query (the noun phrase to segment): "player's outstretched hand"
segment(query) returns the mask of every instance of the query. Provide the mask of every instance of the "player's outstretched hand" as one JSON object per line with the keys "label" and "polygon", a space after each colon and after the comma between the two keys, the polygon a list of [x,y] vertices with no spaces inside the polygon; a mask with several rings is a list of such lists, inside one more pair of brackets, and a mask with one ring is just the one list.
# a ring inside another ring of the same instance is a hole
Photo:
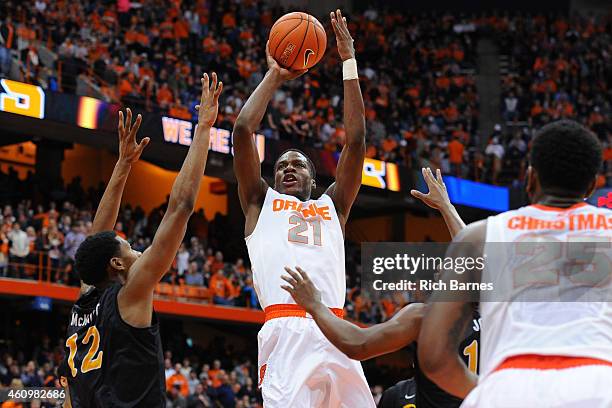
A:
{"label": "player's outstretched hand", "polygon": [[198,112],[198,124],[201,125],[212,127],[216,120],[218,112],[218,100],[223,88],[223,83],[218,81],[217,75],[214,71],[212,74],[212,84],[207,73],[204,73],[201,79],[202,89],[200,104],[195,107]]}
{"label": "player's outstretched hand", "polygon": [[430,207],[439,210],[443,209],[446,206],[450,206],[451,204],[446,187],[443,181],[440,169],[436,170],[436,178],[430,168],[422,168],[422,173],[429,190],[430,191],[426,194],[416,190],[411,190],[411,195],[420,200]]}
{"label": "player's outstretched hand", "polygon": [[355,57],[354,41],[348,29],[346,17],[343,17],[341,12],[338,8],[336,11],[330,13],[331,22],[336,38],[338,52],[342,61],[344,61]]}
{"label": "player's outstretched hand", "polygon": [[271,56],[269,49],[269,40],[266,44],[266,58],[268,66],[269,71],[277,72],[279,74],[282,81],[286,81],[295,79],[308,72],[308,69],[302,70],[289,70],[280,66],[276,60]]}
{"label": "player's outstretched hand", "polygon": [[150,137],[145,137],[138,144],[136,141],[136,135],[142,120],[142,117],[139,113],[134,123],[132,125],[132,113],[130,108],[127,108],[126,113],[127,118],[124,121],[124,116],[122,111],[119,111],[118,133],[119,137],[119,160],[125,163],[130,164],[138,161],[144,149],[150,141]]}
{"label": "player's outstretched hand", "polygon": [[289,275],[283,275],[280,277],[290,285],[280,285],[283,289],[290,293],[294,300],[308,312],[311,312],[317,305],[321,303],[321,293],[315,286],[305,271],[298,266],[296,266],[296,270],[286,267],[284,268]]}

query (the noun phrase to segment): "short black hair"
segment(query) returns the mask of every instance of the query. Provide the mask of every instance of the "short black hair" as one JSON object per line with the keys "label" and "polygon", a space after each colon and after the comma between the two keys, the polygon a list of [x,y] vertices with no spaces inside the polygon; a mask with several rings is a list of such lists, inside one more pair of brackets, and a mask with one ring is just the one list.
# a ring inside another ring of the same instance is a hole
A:
{"label": "short black hair", "polygon": [[602,165],[602,147],[597,137],[587,128],[572,120],[560,120],[548,124],[541,128],[534,138],[530,155],[530,161],[532,166],[537,172],[542,189],[555,189],[575,193],[586,193],[589,185],[595,178]]}
{"label": "short black hair", "polygon": [[306,159],[308,163],[309,167],[309,171],[311,175],[311,176],[314,180],[316,177],[316,171],[315,166],[311,159],[308,156],[308,155],[299,149],[295,148],[289,148],[282,152],[278,157],[278,158],[275,163],[274,168],[275,172],[277,167],[279,159],[285,154],[288,152],[295,152],[300,154],[304,156]]}
{"label": "short black hair", "polygon": [[120,243],[116,238],[117,234],[113,231],[104,231],[87,237],[81,244],[76,252],[75,259],[75,269],[83,282],[89,285],[94,285],[105,281],[108,277],[108,273],[107,269],[110,259],[120,254]]}

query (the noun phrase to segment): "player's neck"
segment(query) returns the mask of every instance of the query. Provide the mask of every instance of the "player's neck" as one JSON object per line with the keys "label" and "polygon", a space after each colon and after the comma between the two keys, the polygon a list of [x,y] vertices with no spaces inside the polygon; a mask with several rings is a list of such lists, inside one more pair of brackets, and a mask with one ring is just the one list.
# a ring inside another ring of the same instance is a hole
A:
{"label": "player's neck", "polygon": [[584,198],[575,196],[571,197],[567,197],[556,195],[543,193],[541,196],[534,200],[534,204],[537,204],[550,207],[565,208],[571,207],[576,204],[583,202]]}
{"label": "player's neck", "polygon": [[107,288],[113,284],[115,282],[111,280],[106,280],[95,285],[96,288],[100,290],[103,290]]}

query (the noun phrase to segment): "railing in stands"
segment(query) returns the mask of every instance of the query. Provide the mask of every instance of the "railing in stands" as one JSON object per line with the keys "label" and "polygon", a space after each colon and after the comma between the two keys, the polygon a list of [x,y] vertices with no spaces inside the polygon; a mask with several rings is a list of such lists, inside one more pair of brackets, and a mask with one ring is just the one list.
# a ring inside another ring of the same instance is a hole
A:
{"label": "railing in stands", "polygon": [[[28,280],[34,280],[40,282],[66,284],[66,282],[70,282],[71,264],[60,266],[60,260],[50,257],[48,251],[32,251],[21,261],[15,262],[15,257],[9,258],[13,261],[7,263],[5,273],[7,277]],[[184,279],[178,279],[178,282],[168,283],[162,282],[157,285],[155,289],[156,295],[169,299],[178,300],[194,301],[212,303],[213,299],[213,292],[208,287],[189,285],[185,284]],[[4,255],[8,258],[8,253]],[[2,271],[0,267],[0,276]]]}

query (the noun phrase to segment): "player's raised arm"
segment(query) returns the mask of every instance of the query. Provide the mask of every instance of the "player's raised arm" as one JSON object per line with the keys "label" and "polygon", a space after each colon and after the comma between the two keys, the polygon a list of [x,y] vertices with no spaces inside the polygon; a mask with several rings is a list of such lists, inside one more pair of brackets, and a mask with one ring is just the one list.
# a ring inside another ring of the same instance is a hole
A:
{"label": "player's raised arm", "polygon": [[[144,149],[150,141],[150,137],[145,137],[138,144],[136,141],[136,136],[142,120],[141,114],[137,115],[136,121],[132,124],[132,113],[130,108],[127,108],[126,120],[124,120],[123,112],[119,111],[118,133],[119,139],[119,157],[115,166],[112,174],[101,199],[94,217],[92,228],[90,235],[104,231],[113,230],[117,219],[124,189],[131,170],[132,164],[138,161]],[[84,293],[91,287],[82,281],[80,292]]]}
{"label": "player's raised arm", "polygon": [[344,123],[346,134],[346,141],[340,156],[336,172],[336,181],[328,189],[326,193],[333,199],[343,225],[346,221],[353,203],[358,193],[361,184],[363,165],[365,154],[365,110],[358,77],[353,40],[347,26],[345,17],[338,10],[331,13],[331,22],[336,37],[338,50],[343,66],[344,98]]}
{"label": "player's raised arm", "polygon": [[218,101],[223,85],[217,81],[217,75],[213,73],[211,82],[207,74],[203,75],[201,100],[198,108],[198,126],[186,157],[179,173],[172,187],[167,210],[154,237],[152,244],[134,263],[130,269],[130,274],[118,297],[119,304],[123,318],[130,314],[130,323],[147,325],[151,315],[143,306],[152,307],[153,290],[155,286],[170,267],[185,234],[187,223],[193,211],[200,188],[208,153],[210,136],[210,130],[216,119],[218,110]]}
{"label": "player's raised arm", "polygon": [[[429,300],[428,309],[423,320],[418,340],[418,360],[423,373],[445,391],[460,398],[464,399],[467,395],[477,384],[477,376],[470,371],[457,352],[460,343],[465,337],[465,333],[472,318],[472,302],[459,292],[451,293],[446,292],[444,299],[438,299],[435,292]],[[452,242],[460,245],[450,246],[448,255],[452,257],[459,256],[469,256],[475,259],[482,254],[482,249],[486,231],[486,221],[480,221],[464,228]],[[458,274],[451,270],[442,273],[442,281],[448,282],[450,278],[473,282],[480,282],[480,276],[474,269]],[[454,295],[455,299],[449,297]]]}
{"label": "player's raised arm", "polygon": [[116,222],[120,207],[122,196],[131,168],[132,164],[138,161],[144,149],[151,140],[147,137],[143,138],[138,144],[136,141],[136,136],[143,117],[139,113],[135,121],[132,125],[132,112],[128,107],[125,122],[123,112],[119,111],[118,135],[119,137],[119,157],[113,171],[97,209],[93,222],[91,234],[94,234],[103,231],[113,230]]}
{"label": "player's raised arm", "polygon": [[274,93],[284,82],[299,77],[308,70],[292,71],[280,67],[269,52],[269,47],[267,43],[266,52],[268,70],[262,81],[244,104],[236,120],[233,131],[234,163],[234,169],[238,183],[239,198],[243,212],[247,214],[251,206],[261,206],[267,189],[267,184],[261,177],[260,161],[253,135],[258,129],[265,114],[268,105]]}
{"label": "player's raised arm", "polygon": [[450,201],[445,183],[443,181],[441,172],[438,168],[435,178],[430,168],[422,168],[422,173],[429,190],[427,194],[421,192],[417,190],[411,190],[411,194],[423,202],[430,207],[438,210],[442,215],[452,238],[454,238],[466,225],[461,218],[455,208]]}
{"label": "player's raised arm", "polygon": [[413,342],[417,339],[425,309],[425,304],[413,304],[403,308],[391,319],[383,323],[369,327],[363,328],[337,317],[321,301],[320,293],[308,276],[308,274],[297,266],[295,270],[285,268],[288,274],[281,277],[289,284],[281,286],[292,295],[293,299],[311,315],[323,333],[329,340],[333,344],[350,358],[358,360],[366,360],[381,355],[398,350]]}

